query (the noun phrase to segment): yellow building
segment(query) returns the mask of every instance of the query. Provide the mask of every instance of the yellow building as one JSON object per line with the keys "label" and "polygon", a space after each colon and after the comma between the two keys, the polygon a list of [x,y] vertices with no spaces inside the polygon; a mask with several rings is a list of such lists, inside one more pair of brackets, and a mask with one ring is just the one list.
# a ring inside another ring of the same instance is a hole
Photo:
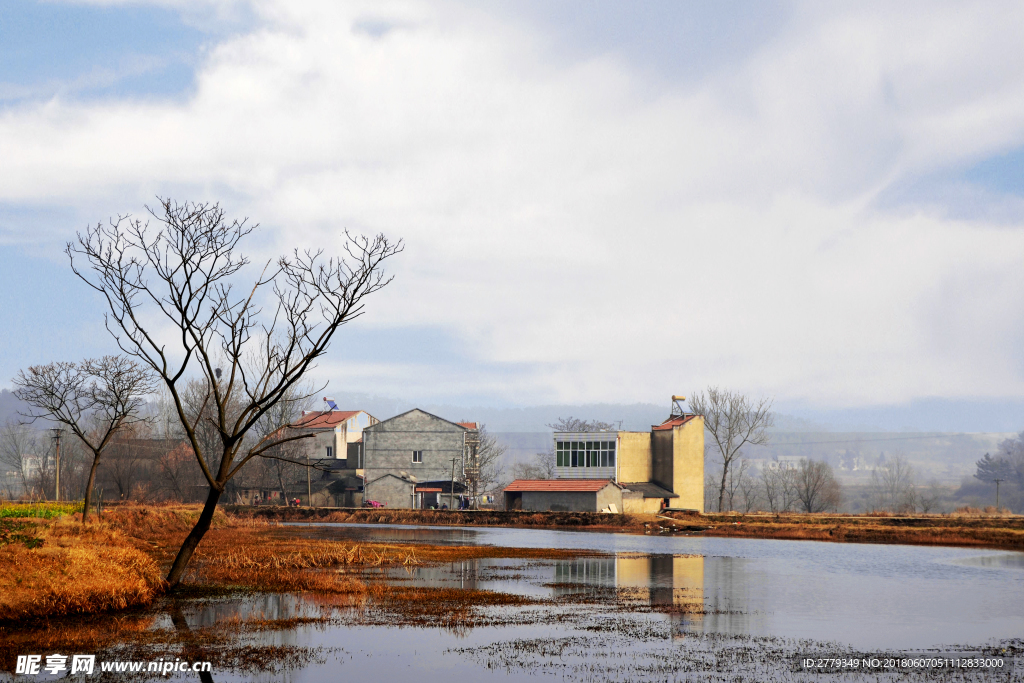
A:
{"label": "yellow building", "polygon": [[704,511],[704,420],[702,416],[683,412],[675,402],[672,415],[661,424],[652,426],[650,432],[609,431],[595,432],[556,432],[554,436],[556,456],[555,478],[560,479],[612,480],[623,489],[622,512],[657,512],[665,508]]}

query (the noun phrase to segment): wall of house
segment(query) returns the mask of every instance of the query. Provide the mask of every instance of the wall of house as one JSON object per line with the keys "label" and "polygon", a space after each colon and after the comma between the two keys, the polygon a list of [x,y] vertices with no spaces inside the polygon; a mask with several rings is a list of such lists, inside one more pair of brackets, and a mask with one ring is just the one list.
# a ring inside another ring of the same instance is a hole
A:
{"label": "wall of house", "polygon": [[[457,479],[462,475],[464,448],[466,430],[457,425],[417,410],[368,427],[363,430],[363,446],[364,472],[368,482],[388,473],[398,474],[404,472],[421,482],[426,481],[449,480],[452,475],[452,457],[458,458],[455,466]],[[423,463],[412,463],[412,451],[423,451]]]}
{"label": "wall of house", "polygon": [[622,506],[620,509],[623,513],[636,514],[645,512],[643,495],[638,492],[631,491],[622,493]]}
{"label": "wall of house", "polygon": [[389,508],[411,508],[413,504],[414,483],[391,476],[385,476],[366,484],[365,500],[374,500],[382,503]]}
{"label": "wall of house", "polygon": [[522,509],[540,511],[571,511],[592,512],[597,510],[596,494],[592,492],[585,492],[575,491],[569,492],[547,491],[537,492],[525,490],[522,494]]}
{"label": "wall of house", "polygon": [[679,499],[671,499],[670,503],[672,507],[691,509],[704,512],[704,419],[700,415],[672,430],[673,474],[671,490],[679,495]]}
{"label": "wall of house", "polygon": [[615,505],[615,509],[620,513],[623,512],[623,498],[622,491],[618,486],[612,485],[608,485],[596,493],[596,501],[595,510],[600,511],[611,505]]}
{"label": "wall of house", "polygon": [[618,482],[647,482],[651,480],[652,459],[651,454],[651,432],[618,432]]}

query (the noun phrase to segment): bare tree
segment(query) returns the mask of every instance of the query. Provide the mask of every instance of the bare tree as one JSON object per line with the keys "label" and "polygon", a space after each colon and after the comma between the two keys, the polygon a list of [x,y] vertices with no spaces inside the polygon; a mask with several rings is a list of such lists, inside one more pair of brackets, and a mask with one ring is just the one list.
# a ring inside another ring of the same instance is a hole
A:
{"label": "bare tree", "polygon": [[616,429],[615,424],[594,420],[587,420],[570,416],[566,418],[559,417],[557,421],[546,425],[548,427],[557,432],[571,432],[576,433],[589,432],[612,431]]}
{"label": "bare tree", "polygon": [[496,437],[488,432],[485,425],[481,424],[478,428],[476,450],[475,456],[470,456],[470,464],[466,469],[465,482],[470,490],[470,494],[475,505],[479,495],[491,493],[499,486],[504,470],[501,461],[508,448],[499,442]]}
{"label": "bare tree", "polygon": [[[258,439],[262,441],[274,438],[275,434],[281,433],[301,418],[305,410],[312,408],[314,387],[307,382],[290,389],[257,424],[254,430]],[[291,441],[278,444],[267,452],[271,457],[261,459],[263,474],[274,482],[281,493],[281,500],[286,501],[288,497],[286,481],[296,480],[302,465],[295,464],[302,461],[304,442]]]}
{"label": "bare tree", "polygon": [[524,462],[522,461],[514,463],[512,467],[512,475],[514,479],[542,480],[555,478],[556,457],[553,449],[546,452],[539,452],[534,455],[532,459]]}
{"label": "bare tree", "polygon": [[792,508],[796,498],[795,493],[795,470],[786,468],[774,467],[765,467],[761,472],[761,487],[764,498],[771,512],[777,513],[787,511]]}
{"label": "bare tree", "polygon": [[718,484],[718,511],[723,510],[729,478],[729,472],[745,445],[766,445],[769,441],[768,429],[774,424],[771,411],[772,399],[751,399],[742,394],[710,386],[706,393],[696,392],[690,397],[689,404],[693,412],[704,417],[706,431],[711,437],[710,447],[719,459],[721,467],[721,478]]}
{"label": "bare tree", "polygon": [[[246,219],[229,221],[218,204],[178,202],[162,198],[157,209],[146,208],[158,225],[152,230],[149,222],[125,215],[88,229],[65,248],[76,274],[106,299],[106,325],[122,350],[153,370],[167,388],[185,434],[209,487],[202,514],[180,548],[166,579],[170,587],[177,586],[200,540],[210,527],[216,506],[228,483],[246,463],[259,456],[272,457],[274,447],[312,434],[277,434],[261,439],[249,439],[250,431],[296,386],[325,354],[340,326],[363,314],[365,298],[391,282],[383,273],[384,261],[402,251],[402,242],[392,243],[383,234],[370,238],[346,234],[345,257],[324,259],[321,251],[296,252],[266,265],[236,293],[234,286],[250,261],[238,251],[240,243],[257,227]],[[194,411],[186,404],[183,389],[191,377],[198,377],[209,389],[207,410]],[[214,448],[200,441],[198,430],[207,422],[214,427],[220,441]],[[162,327],[169,327],[173,333],[163,337]]]}
{"label": "bare tree", "polygon": [[[0,430],[0,462],[17,472],[21,487],[21,491],[25,493],[29,492],[29,483],[28,479],[30,458],[38,462],[45,452],[45,447],[40,444],[40,436],[37,431],[26,425],[11,420],[6,422]],[[9,491],[10,497],[14,498],[13,491]]]}
{"label": "bare tree", "polygon": [[30,422],[45,418],[66,426],[91,453],[92,461],[84,493],[83,523],[87,520],[93,484],[103,451],[119,431],[145,419],[141,414],[144,398],[153,388],[153,380],[145,368],[130,358],[122,356],[105,356],[98,359],[88,359],[80,363],[58,362],[31,367],[26,371],[20,371],[13,381],[16,387],[15,396],[33,408],[25,416]]}
{"label": "bare tree", "polygon": [[902,454],[898,453],[886,460],[885,464],[874,468],[871,475],[872,505],[877,510],[884,510],[903,513],[915,511],[917,504],[915,488],[915,474],[913,468]]}
{"label": "bare tree", "polygon": [[842,499],[840,486],[830,465],[824,461],[803,460],[794,472],[795,494],[805,512],[812,513],[838,509]]}

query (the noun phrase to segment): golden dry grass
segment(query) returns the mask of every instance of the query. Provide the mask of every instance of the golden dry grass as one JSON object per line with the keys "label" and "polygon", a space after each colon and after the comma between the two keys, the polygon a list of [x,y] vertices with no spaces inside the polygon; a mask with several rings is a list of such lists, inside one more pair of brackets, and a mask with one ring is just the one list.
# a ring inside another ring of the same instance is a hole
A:
{"label": "golden dry grass", "polygon": [[960,511],[949,515],[924,515],[912,517],[889,515],[783,514],[716,514],[697,517],[676,515],[679,524],[704,528],[703,535],[865,543],[954,546],[1024,550],[1024,519],[1019,515],[989,514],[976,514],[972,511]]}
{"label": "golden dry grass", "polygon": [[157,564],[150,556],[140,550],[121,532],[107,525],[100,524],[85,526],[67,519],[59,519],[35,525],[26,531],[42,541],[41,547],[29,548],[23,543],[9,543],[0,548],[0,620],[11,620],[122,609],[132,606],[150,604],[163,585]]}

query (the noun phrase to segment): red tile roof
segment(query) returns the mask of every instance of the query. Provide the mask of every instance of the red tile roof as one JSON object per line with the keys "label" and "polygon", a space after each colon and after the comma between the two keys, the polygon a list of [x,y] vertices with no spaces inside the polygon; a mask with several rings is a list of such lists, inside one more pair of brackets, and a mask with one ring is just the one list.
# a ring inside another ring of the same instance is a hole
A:
{"label": "red tile roof", "polygon": [[293,427],[310,428],[332,428],[338,425],[362,411],[325,411],[323,412],[311,412],[304,415],[292,425]]}
{"label": "red tile roof", "polygon": [[606,479],[551,479],[549,480],[515,480],[504,489],[507,492],[535,491],[588,492],[597,492],[609,485],[616,485],[612,480]]}
{"label": "red tile roof", "polygon": [[478,423],[474,422],[460,422],[456,424],[471,430],[478,429]]}
{"label": "red tile roof", "polygon": [[671,417],[659,425],[653,426],[652,429],[656,431],[663,430],[670,430],[675,427],[683,425],[696,417],[696,415],[686,415],[674,417]]}

